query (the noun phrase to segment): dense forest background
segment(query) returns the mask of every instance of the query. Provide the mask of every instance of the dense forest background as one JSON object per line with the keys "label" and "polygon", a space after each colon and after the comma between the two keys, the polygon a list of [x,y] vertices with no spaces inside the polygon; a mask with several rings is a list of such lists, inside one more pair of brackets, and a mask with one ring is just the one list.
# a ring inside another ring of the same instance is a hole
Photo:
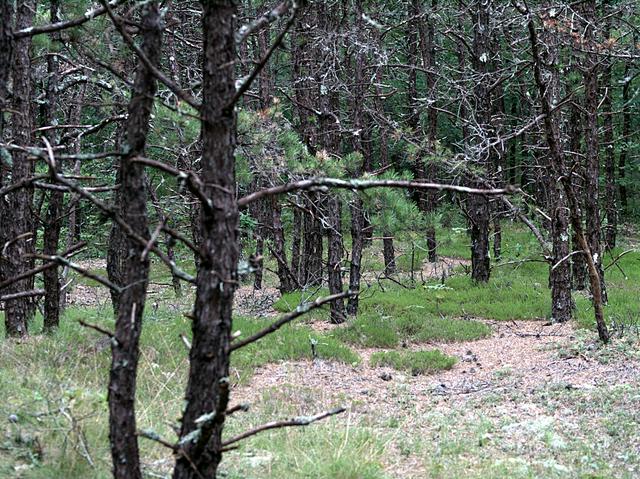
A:
{"label": "dense forest background", "polygon": [[[346,412],[339,406],[223,436],[227,417],[245,408],[233,402],[233,353],[259,357],[259,341],[292,334],[288,324],[305,314],[338,332],[319,347],[318,339],[288,337],[316,361],[320,349],[346,363],[358,361],[343,343],[371,348],[415,344],[429,340],[467,341],[491,334],[483,323],[458,319],[515,320],[541,318],[553,325],[577,321],[583,329],[597,331],[600,349],[635,325],[636,225],[640,216],[639,101],[640,18],[633,0],[533,1],[239,1],[24,0],[0,4],[0,299],[4,316],[5,354],[13,358],[13,347],[47,332],[46,341],[68,344],[70,327],[106,337],[108,431],[114,478],[143,477],[139,438],[145,438],[174,457],[174,464],[158,468],[175,477],[216,477],[222,455],[263,430],[305,425]],[[141,337],[158,310],[174,319],[169,334],[186,362],[173,397],[187,397],[169,431],[176,439],[138,428]],[[105,291],[106,310],[78,302],[78,291]],[[370,363],[410,368],[419,358],[381,355]],[[74,424],[74,442],[94,472],[95,461]],[[456,361],[438,355],[420,359],[437,369],[450,369]],[[283,313],[279,319],[254,321],[262,308]],[[433,317],[432,323],[406,312],[417,305]],[[379,323],[389,316],[405,322],[391,326]],[[11,425],[22,418],[9,411]],[[328,318],[317,311],[328,305]]]}

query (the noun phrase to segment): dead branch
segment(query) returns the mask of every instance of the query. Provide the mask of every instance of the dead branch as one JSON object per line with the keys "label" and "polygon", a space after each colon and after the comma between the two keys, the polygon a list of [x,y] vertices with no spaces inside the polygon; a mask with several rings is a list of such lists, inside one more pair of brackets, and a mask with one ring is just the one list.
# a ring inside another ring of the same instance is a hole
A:
{"label": "dead branch", "polygon": [[[33,27],[26,28],[13,33],[14,38],[18,39],[26,37],[33,36],[44,33],[50,33],[74,27],[79,26],[107,12],[106,8],[103,6],[88,10],[82,15],[74,19]],[[125,2],[127,0],[112,0],[107,4],[111,7],[115,7]]]}
{"label": "dead branch", "polygon": [[447,191],[470,194],[493,196],[512,194],[518,192],[517,188],[510,186],[502,188],[478,189],[464,186],[416,181],[404,180],[369,180],[359,179],[345,180],[333,178],[317,177],[264,189],[255,192],[238,199],[238,206],[243,207],[264,197],[288,193],[294,191],[307,190],[325,187],[329,188],[348,189],[358,191],[381,187],[392,188],[409,188],[426,190]]}
{"label": "dead branch", "polygon": [[195,109],[199,111],[201,104],[188,93],[182,89],[177,85],[168,77],[157,68],[152,63],[133,39],[127,32],[123,25],[122,20],[115,16],[108,3],[104,0],[100,1],[114,25],[124,40],[151,73],[162,83],[174,93],[177,97],[185,102]]}
{"label": "dead branch", "polygon": [[233,444],[264,431],[281,428],[300,426],[306,426],[318,421],[341,413],[347,410],[343,407],[339,407],[313,416],[303,416],[287,420],[270,422],[251,430],[245,432],[228,440],[223,442],[222,445],[226,448]]}
{"label": "dead branch", "polygon": [[237,44],[241,44],[243,42],[251,35],[258,32],[268,25],[278,20],[288,12],[291,3],[289,0],[285,0],[269,11],[265,13],[251,22],[239,28],[235,35],[235,40]]}
{"label": "dead branch", "polygon": [[312,302],[299,305],[295,310],[287,314],[267,327],[255,334],[243,340],[232,343],[229,347],[229,352],[231,352],[254,342],[276,331],[286,324],[314,309],[332,301],[348,298],[358,294],[347,290],[347,292],[341,293],[319,298]]}
{"label": "dead branch", "polygon": [[116,336],[112,332],[101,327],[100,326],[85,322],[85,321],[81,319],[78,321],[81,326],[89,328],[101,333],[113,339]]}

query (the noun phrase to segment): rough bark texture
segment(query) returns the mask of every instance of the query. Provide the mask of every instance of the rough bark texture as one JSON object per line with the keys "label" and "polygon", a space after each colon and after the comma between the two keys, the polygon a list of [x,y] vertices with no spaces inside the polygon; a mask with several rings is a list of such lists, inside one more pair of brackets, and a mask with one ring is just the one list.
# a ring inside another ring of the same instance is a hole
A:
{"label": "rough bark texture", "polygon": [[621,215],[626,215],[628,212],[628,200],[627,187],[625,181],[627,161],[631,129],[631,116],[630,95],[631,83],[632,77],[630,73],[630,67],[628,63],[625,67],[624,81],[622,87],[622,130],[621,134],[623,140],[620,149],[618,164],[619,190],[621,211]]}
{"label": "rough bark texture", "polygon": [[558,127],[557,123],[553,121],[553,111],[547,94],[549,86],[543,78],[543,61],[541,57],[537,31],[533,20],[530,16],[527,22],[533,59],[534,77],[542,107],[545,135],[549,149],[549,155],[550,165],[555,176],[560,178],[567,200],[570,221],[576,233],[580,246],[586,257],[593,297],[594,314],[600,339],[605,343],[609,341],[609,333],[604,318],[603,310],[602,293],[600,289],[600,279],[582,223],[582,217],[579,205],[565,161],[563,150],[560,143]]}
{"label": "rough bark texture", "polygon": [[[585,123],[585,141],[586,145],[585,156],[585,214],[587,239],[594,263],[600,278],[600,287],[603,303],[607,303],[607,296],[602,262],[601,225],[599,203],[599,175],[600,171],[599,156],[599,143],[598,120],[599,103],[598,86],[598,74],[600,62],[594,55],[587,55],[583,80],[585,93],[584,106],[586,116]],[[588,23],[585,27],[585,37],[590,45],[594,45],[595,38],[596,6],[595,0],[590,0],[584,3],[585,19]]]}
{"label": "rough bark texture", "polygon": [[[616,241],[618,225],[615,148],[614,142],[613,107],[612,94],[613,96],[612,81],[612,77],[613,59],[608,57],[605,61],[605,66],[602,78],[602,86],[604,90],[604,97],[602,103],[602,108],[604,111],[604,130],[603,145],[605,152],[605,202],[606,224],[604,232],[604,237],[605,249],[610,250],[616,246]],[[611,17],[607,15],[612,13],[605,0],[603,7],[603,13],[607,18],[604,25],[603,32],[604,39],[609,39],[611,31]]]}
{"label": "rough bark texture", "polygon": [[[474,96],[477,100],[477,118],[483,129],[486,136],[491,136],[491,128],[492,96],[488,86],[488,74],[490,70],[490,36],[489,23],[492,5],[491,1],[474,1],[472,8],[473,33],[473,58],[472,65],[479,78],[474,89]],[[489,252],[490,244],[489,234],[490,228],[490,210],[488,198],[477,195],[470,195],[468,199],[468,213],[470,222],[471,244],[472,279],[477,282],[488,282],[490,275],[490,256]],[[487,172],[490,164],[490,158],[485,157],[488,153],[481,152],[481,157],[474,157],[474,161]]]}
{"label": "rough bark texture", "polygon": [[299,284],[301,283],[300,270],[300,252],[302,237],[302,211],[296,206],[293,211],[293,216],[291,256],[291,265],[290,269],[293,276]]}
{"label": "rough bark texture", "polygon": [[[583,173],[582,162],[579,157],[581,150],[581,142],[582,120],[579,109],[575,106],[572,106],[569,124],[569,150],[574,158],[571,164],[571,169],[574,173],[572,176],[572,184],[575,189],[579,190],[582,186]],[[586,289],[587,275],[586,261],[583,253],[579,253],[571,256],[572,272],[572,288],[579,291]],[[573,231],[571,238],[571,247],[572,251],[582,251],[575,231]]]}
{"label": "rough bark texture", "polygon": [[[541,163],[545,168],[546,182],[548,203],[546,207],[551,215],[549,230],[552,243],[552,262],[550,266],[549,279],[551,294],[551,317],[553,322],[565,322],[571,320],[574,307],[572,298],[571,275],[571,264],[569,260],[569,221],[566,197],[562,186],[555,175],[550,175],[548,171],[554,171],[553,163],[548,154],[541,159]],[[543,58],[548,80],[545,96],[545,101],[553,105],[557,104],[561,96],[561,86],[558,68],[558,44],[556,36],[551,33],[544,31],[541,36],[545,45]],[[555,131],[559,133],[562,122],[561,112],[553,112],[550,122],[554,125]],[[572,141],[570,134],[567,143],[570,148]]]}
{"label": "rough bark texture", "polygon": [[[327,263],[328,281],[328,286],[330,295],[343,293],[342,274],[342,259],[343,243],[341,221],[341,216],[342,206],[340,201],[335,195],[329,194],[327,201],[327,217],[328,229],[327,233],[328,241],[328,259]],[[344,300],[340,299],[331,302],[330,307],[330,317],[332,323],[337,324],[344,322],[345,318]]]}
{"label": "rough bark texture", "polygon": [[[5,243],[8,247],[3,247],[3,270],[5,278],[10,278],[28,270],[32,261],[27,256],[34,253],[33,223],[32,212],[33,188],[25,187],[11,193],[5,198],[2,228],[5,232]],[[31,61],[30,57],[31,37],[24,37],[13,42],[13,56],[11,68],[13,101],[11,107],[12,111],[11,124],[13,142],[18,145],[32,145],[31,90]],[[5,302],[5,323],[7,336],[22,336],[27,334],[29,321],[34,313],[30,298],[25,297]],[[30,176],[33,171],[33,162],[28,159],[26,153],[16,151],[13,155],[13,164],[11,168],[11,181],[15,183]],[[35,0],[27,0],[19,3],[16,12],[16,29],[28,28],[32,25],[36,6]],[[33,278],[15,282],[3,291],[7,294],[16,293],[32,289]]]}
{"label": "rough bark texture", "polygon": [[[59,244],[62,222],[62,212],[64,196],[63,191],[52,191],[49,196],[48,206],[44,223],[43,250],[44,255],[53,255],[57,254]],[[60,314],[60,279],[57,266],[43,271],[43,277],[45,293],[44,304],[44,331],[50,331],[58,327]],[[47,57],[48,80],[46,90],[46,103],[44,107],[43,122],[45,126],[51,125],[55,122],[58,106],[58,93],[59,69],[57,56],[53,54]],[[50,7],[50,20],[53,24],[59,20],[59,1],[51,0]],[[56,145],[58,136],[53,129],[47,136],[52,145]],[[50,38],[55,42],[59,40],[59,33],[52,33]],[[56,167],[61,171],[62,166],[58,160]]]}
{"label": "rough bark texture", "polygon": [[[215,478],[221,457],[221,435],[227,406],[226,383],[229,367],[229,348],[234,293],[237,286],[237,265],[239,257],[238,213],[235,195],[235,112],[229,104],[235,93],[234,71],[235,53],[235,6],[230,0],[203,2],[203,39],[204,43],[202,125],[202,173],[206,194],[211,203],[211,208],[202,208],[200,217],[201,257],[196,282],[196,296],[192,327],[193,339],[189,357],[190,366],[186,395],[186,406],[181,425],[182,452],[177,456],[173,477],[177,479]],[[196,421],[207,413],[215,413],[215,417],[204,423]],[[201,434],[192,440],[184,438],[199,428]]]}
{"label": "rough bark texture", "polygon": [[282,222],[282,213],[278,196],[271,196],[271,205],[273,236],[273,253],[276,258],[278,267],[277,272],[279,280],[279,289],[282,294],[293,291],[293,283],[287,261],[285,246],[285,241],[284,230]]}
{"label": "rough bark texture", "polygon": [[[148,255],[143,256],[144,246],[118,229],[124,249],[122,274],[120,286],[124,288],[119,298],[114,338],[112,342],[112,358],[108,393],[110,438],[114,477],[122,479],[142,478],[136,432],[135,399],[140,336],[148,281],[149,267]],[[126,128],[126,156],[121,158],[119,173],[121,183],[117,207],[119,215],[130,225],[134,232],[145,238],[149,237],[146,206],[147,196],[144,166],[132,161],[144,153],[156,88],[155,76],[140,61],[128,108],[128,118]],[[141,48],[151,63],[158,66],[160,62],[163,25],[157,2],[149,2],[144,8],[141,27],[143,41]]]}

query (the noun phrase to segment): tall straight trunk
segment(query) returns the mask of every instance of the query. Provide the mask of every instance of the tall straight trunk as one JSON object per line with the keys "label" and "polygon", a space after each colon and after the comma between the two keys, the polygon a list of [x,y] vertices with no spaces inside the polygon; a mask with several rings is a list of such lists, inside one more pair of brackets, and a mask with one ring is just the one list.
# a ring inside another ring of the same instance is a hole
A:
{"label": "tall straight trunk", "polygon": [[[604,111],[604,130],[603,145],[605,153],[605,203],[606,225],[604,233],[604,237],[605,249],[610,250],[616,246],[616,241],[618,226],[617,197],[616,184],[616,170],[613,117],[613,107],[612,96],[613,92],[612,83],[612,77],[613,59],[609,57],[606,61],[602,78],[602,87],[604,90],[604,97],[602,103],[602,107]],[[611,13],[606,0],[603,4],[603,15],[607,17],[603,30],[603,35],[605,39],[609,39],[611,30],[611,17],[607,15]]]}
{"label": "tall straight trunk", "polygon": [[[7,195],[3,220],[2,229],[6,229],[6,240],[3,255],[6,259],[3,269],[5,278],[10,278],[19,274],[30,268],[32,260],[28,259],[34,252],[33,223],[32,212],[33,188],[25,187]],[[13,143],[22,146],[32,145],[32,133],[33,127],[31,113],[31,61],[30,57],[31,37],[25,37],[14,41],[11,71],[13,87],[12,94],[12,122],[11,126]],[[7,336],[25,336],[28,332],[28,324],[33,315],[33,308],[29,297],[5,301],[5,324]],[[11,181],[15,183],[32,175],[33,171],[33,163],[24,152],[16,151],[13,155],[11,171]],[[17,30],[30,27],[33,23],[36,6],[36,0],[26,0],[18,3],[15,26]],[[31,290],[33,278],[15,282],[4,290],[8,294]]]}
{"label": "tall straight trunk", "polygon": [[[62,191],[52,191],[49,197],[49,201],[44,224],[43,251],[44,255],[53,255],[57,254],[59,244],[62,222],[62,214],[64,195]],[[44,301],[44,331],[50,331],[58,327],[60,314],[60,279],[57,266],[43,271],[45,295]],[[57,91],[59,78],[59,71],[58,58],[54,53],[47,57],[48,77],[46,92],[46,102],[43,121],[45,126],[54,124],[58,107]],[[59,0],[50,0],[50,19],[51,23],[59,22]],[[47,136],[52,145],[56,145],[58,136],[53,129]],[[51,38],[54,43],[59,40],[59,33],[52,33]],[[56,166],[61,172],[62,166],[59,160]]]}
{"label": "tall straight trunk", "polygon": [[[435,81],[436,75],[435,20],[436,16],[435,11],[438,5],[436,0],[431,0],[431,14],[417,20],[420,50],[422,58],[423,67],[426,71],[426,87],[429,99],[429,105],[427,109],[427,126],[426,130],[427,146],[427,153],[434,154],[436,150],[438,111],[436,105],[437,90]],[[428,253],[428,262],[437,262],[437,241],[435,224],[432,218],[426,229],[426,238]],[[426,213],[433,213],[437,208],[438,193],[433,191],[420,192],[423,196],[422,204]],[[434,161],[429,161],[425,169],[426,179],[435,183],[437,175],[437,167]],[[419,14],[419,4],[416,0],[412,0],[414,14]]]}
{"label": "tall straight trunk", "polygon": [[[492,136],[492,96],[488,86],[491,60],[489,58],[491,54],[490,50],[491,34],[489,26],[492,5],[492,1],[478,0],[473,2],[472,11],[473,35],[473,58],[472,63],[474,71],[479,77],[473,92],[478,104],[477,118],[483,131],[483,136]],[[468,201],[468,212],[471,225],[471,247],[472,279],[477,282],[488,282],[490,275],[489,233],[490,227],[490,210],[488,198],[480,195],[470,195]],[[490,153],[481,150],[474,159],[475,163],[487,173],[491,164]],[[476,145],[476,149],[480,149],[480,145]]]}
{"label": "tall straight trunk", "polygon": [[[330,294],[339,294],[343,292],[342,275],[342,259],[343,243],[341,222],[342,210],[342,206],[340,200],[334,195],[329,192],[327,203],[327,217],[328,229],[327,231],[328,243],[327,247],[328,251],[327,270],[328,276],[328,286]],[[340,299],[331,302],[330,307],[330,315],[332,323],[337,324],[344,322],[345,318],[344,300]]]}
{"label": "tall straight trunk", "polygon": [[302,237],[302,211],[296,206],[293,211],[293,215],[291,257],[291,265],[290,269],[293,276],[300,285],[302,281],[300,274],[300,252]]}
{"label": "tall straight trunk", "polygon": [[628,155],[631,131],[631,111],[630,104],[631,98],[630,94],[631,88],[630,64],[626,63],[624,77],[622,88],[622,139],[619,156],[618,165],[619,189],[621,211],[621,215],[625,216],[628,212],[628,200],[627,187],[625,182],[627,161]]}
{"label": "tall straight trunk", "polygon": [[[602,293],[602,300],[606,305],[607,299],[606,288],[602,263],[601,226],[599,202],[599,176],[600,172],[598,118],[599,114],[598,77],[600,62],[595,56],[587,54],[583,79],[585,92],[584,107],[586,116],[585,123],[585,140],[586,144],[585,173],[585,200],[586,234],[593,260],[600,279],[600,289]],[[590,45],[595,45],[596,0],[589,0],[584,3],[586,25],[585,30],[585,36]]]}
{"label": "tall straight trunk", "polygon": [[[114,477],[119,479],[142,478],[136,429],[135,401],[139,345],[149,272],[149,256],[144,254],[145,246],[124,233],[120,227],[114,226],[115,234],[121,236],[120,242],[124,248],[123,262],[124,266],[121,277],[123,290],[119,297],[114,337],[111,343],[112,357],[108,391],[110,438]],[[144,167],[133,160],[144,154],[156,89],[156,82],[153,74],[140,60],[128,108],[128,118],[126,128],[126,156],[121,158],[119,168],[120,184],[117,209],[122,219],[127,222],[135,233],[145,238],[149,237],[146,203],[147,199],[145,172]],[[163,24],[157,2],[148,2],[144,8],[141,22],[142,50],[150,62],[157,67],[160,63]]]}
{"label": "tall straight trunk", "polygon": [[[367,128],[364,108],[365,88],[365,79],[364,74],[366,66],[366,56],[358,44],[354,54],[353,77],[354,85],[351,111],[353,128],[361,133],[353,136],[352,144],[354,152],[362,153],[362,164],[356,167],[353,176],[357,178],[364,172],[371,171],[371,155],[366,132]],[[349,291],[358,292],[360,288],[361,274],[361,264],[367,233],[368,222],[366,218],[364,202],[360,196],[356,194],[350,205],[352,246],[349,285]],[[354,16],[355,30],[359,36],[364,32],[362,24],[363,10],[362,0],[354,0]],[[355,295],[348,298],[347,313],[354,316],[358,313],[359,296]]]}
{"label": "tall straight trunk", "polygon": [[[384,272],[387,277],[394,274],[397,270],[393,237],[389,227],[383,229],[382,233],[383,237],[383,244]],[[386,127],[380,125],[378,133],[380,141],[379,151],[380,163],[381,168],[387,168],[389,165],[389,148],[388,131]],[[376,73],[376,84],[375,107],[379,116],[385,116],[384,105],[382,98],[382,91],[380,87],[382,80],[382,70],[378,69]]]}
{"label": "tall straight trunk", "polygon": [[[236,200],[235,160],[236,120],[234,109],[230,103],[235,94],[234,63],[236,58],[234,37],[236,8],[231,0],[221,0],[217,2],[203,2],[203,82],[201,115],[202,141],[202,178],[205,185],[204,190],[213,207],[201,209],[200,234],[202,239],[201,256],[196,281],[196,295],[192,326],[193,338],[189,356],[190,366],[186,395],[186,407],[182,418],[180,432],[182,453],[177,456],[173,475],[174,479],[188,479],[215,478],[222,455],[222,434],[228,397],[229,349],[232,321],[232,312],[234,293],[238,283],[237,267],[239,256],[239,217]],[[215,416],[202,422],[206,414]],[[193,432],[193,440],[184,439]]]}
{"label": "tall straight trunk", "polygon": [[[351,218],[351,230],[352,248],[350,268],[349,287],[349,291],[354,292],[358,292],[360,288],[361,270],[362,255],[364,246],[364,236],[363,232],[364,226],[364,219],[362,199],[357,195],[350,204]],[[357,295],[349,298],[347,306],[347,314],[354,316],[358,313],[359,299]]]}
{"label": "tall straight trunk", "polygon": [[272,196],[271,201],[271,206],[273,234],[273,251],[278,266],[277,273],[279,280],[279,289],[282,294],[293,291],[293,285],[290,271],[288,266],[285,247],[285,242],[284,229],[282,223],[282,213],[280,204],[277,196]]}
{"label": "tall straight trunk", "polygon": [[[484,136],[491,137],[493,132],[492,123],[492,95],[489,89],[489,76],[491,72],[491,32],[489,26],[489,22],[492,9],[492,1],[477,0],[472,3],[473,43],[473,56],[472,63],[474,72],[478,77],[473,93],[478,105],[476,115]],[[468,212],[471,225],[471,278],[475,281],[482,283],[489,281],[490,269],[489,243],[490,215],[489,200],[485,197],[477,195],[470,195],[468,202]],[[490,151],[483,151],[480,144],[474,146],[474,162],[488,174],[492,161],[492,155]]]}
{"label": "tall straight trunk", "polygon": [[[68,250],[74,245],[76,237],[75,233],[76,231],[77,214],[79,206],[80,198],[78,194],[71,194],[69,200],[67,209],[68,213],[66,238],[65,239],[66,249]],[[87,87],[85,82],[81,87],[74,99],[73,104],[69,112],[69,124],[79,124],[86,91]],[[70,283],[66,283],[69,285],[60,292],[60,310],[63,312],[67,304],[67,294]],[[70,153],[76,154],[80,153],[81,147],[81,138],[75,137],[72,142]],[[81,172],[81,160],[76,159],[72,169],[74,176],[79,176]],[[70,268],[66,265],[61,272],[61,280],[64,284],[68,276]]]}
{"label": "tall straight trunk", "polygon": [[[13,52],[13,38],[12,33],[14,14],[12,2],[0,2],[0,141],[5,142],[5,122],[7,114],[10,109],[9,92],[10,76]],[[0,244],[5,245],[10,240],[7,229],[4,225],[8,224],[10,208],[6,197],[0,197],[0,225],[4,226],[0,228]],[[11,171],[10,153],[0,146],[0,188],[8,184]],[[7,280],[10,273],[4,261],[0,261],[0,281]],[[22,331],[16,331],[16,335],[21,335]]]}
{"label": "tall straight trunk", "polygon": [[[571,265],[569,261],[569,219],[566,196],[562,186],[555,175],[549,175],[549,171],[554,171],[554,167],[549,155],[545,155],[541,160],[546,176],[546,195],[548,199],[546,206],[547,210],[551,212],[551,220],[549,226],[549,231],[552,242],[552,262],[549,273],[549,283],[551,291],[551,317],[553,322],[565,322],[571,320],[574,307],[572,296],[571,277]],[[543,58],[547,69],[547,77],[548,81],[544,99],[548,103],[554,105],[558,103],[561,97],[561,85],[558,68],[558,44],[557,37],[551,32],[543,31],[542,36],[545,46]],[[553,112],[550,122],[554,125],[554,131],[559,132],[563,121],[562,112]],[[575,138],[570,135],[567,142],[570,148]]]}
{"label": "tall straight trunk", "polygon": [[[571,165],[571,169],[575,174],[572,175],[572,184],[575,189],[581,189],[583,182],[583,171],[582,162],[580,158],[581,152],[581,148],[582,116],[577,106],[572,106],[569,122],[569,149],[574,159]],[[572,289],[580,291],[586,289],[587,273],[586,260],[582,252],[571,257],[572,271]],[[581,251],[581,249],[576,231],[574,230],[571,237],[571,247],[572,251]]]}
{"label": "tall straight trunk", "polygon": [[553,264],[550,273],[551,298],[552,306],[552,322],[568,322],[572,317],[574,305],[571,293],[571,266],[568,260],[569,250],[568,232],[569,224],[567,209],[567,204],[561,184],[555,184],[553,194],[556,204],[552,211],[551,233],[552,241]]}
{"label": "tall straight trunk", "polygon": [[320,213],[317,206],[319,202],[318,194],[313,192],[309,192],[305,201],[306,212],[304,216],[303,225],[304,236],[303,243],[303,248],[300,266],[301,282],[301,286],[318,286],[322,284],[323,276],[323,266],[322,262],[323,254],[323,239],[320,219],[319,218]]}

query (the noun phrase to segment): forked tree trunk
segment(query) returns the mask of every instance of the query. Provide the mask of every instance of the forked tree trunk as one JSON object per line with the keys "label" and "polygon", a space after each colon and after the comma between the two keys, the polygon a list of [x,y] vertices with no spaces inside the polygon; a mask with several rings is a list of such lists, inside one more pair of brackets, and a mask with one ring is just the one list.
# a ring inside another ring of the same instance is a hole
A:
{"label": "forked tree trunk", "polygon": [[[114,226],[115,231],[112,235],[124,249],[120,257],[122,261],[121,282],[122,291],[118,299],[115,332],[112,342],[112,357],[108,391],[110,438],[114,477],[118,479],[142,478],[136,429],[135,400],[140,337],[149,273],[149,255],[143,254],[145,246],[124,233],[120,227]],[[120,184],[117,207],[118,213],[136,234],[144,238],[149,238],[146,207],[147,195],[144,166],[133,161],[144,153],[156,88],[155,76],[140,60],[128,108],[128,118],[126,128],[126,156],[121,158],[119,169]],[[163,24],[157,2],[148,2],[144,8],[141,25],[142,39],[142,50],[150,62],[157,67],[160,63]]]}
{"label": "forked tree trunk", "polygon": [[[235,6],[231,0],[221,0],[217,2],[203,2],[203,82],[201,115],[202,119],[202,175],[205,193],[211,202],[212,208],[202,208],[200,219],[201,251],[202,257],[198,269],[196,283],[196,295],[192,326],[193,338],[189,356],[190,366],[186,395],[186,403],[180,430],[182,453],[177,456],[173,479],[188,479],[215,478],[222,455],[222,434],[228,397],[224,392],[228,390],[229,354],[233,299],[238,280],[237,267],[239,257],[238,212],[235,194],[236,190],[234,153],[236,132],[234,107],[230,103],[236,91],[233,65],[235,61]],[[207,421],[202,419],[207,414],[214,416]],[[191,440],[185,438],[192,433],[197,435]]]}

